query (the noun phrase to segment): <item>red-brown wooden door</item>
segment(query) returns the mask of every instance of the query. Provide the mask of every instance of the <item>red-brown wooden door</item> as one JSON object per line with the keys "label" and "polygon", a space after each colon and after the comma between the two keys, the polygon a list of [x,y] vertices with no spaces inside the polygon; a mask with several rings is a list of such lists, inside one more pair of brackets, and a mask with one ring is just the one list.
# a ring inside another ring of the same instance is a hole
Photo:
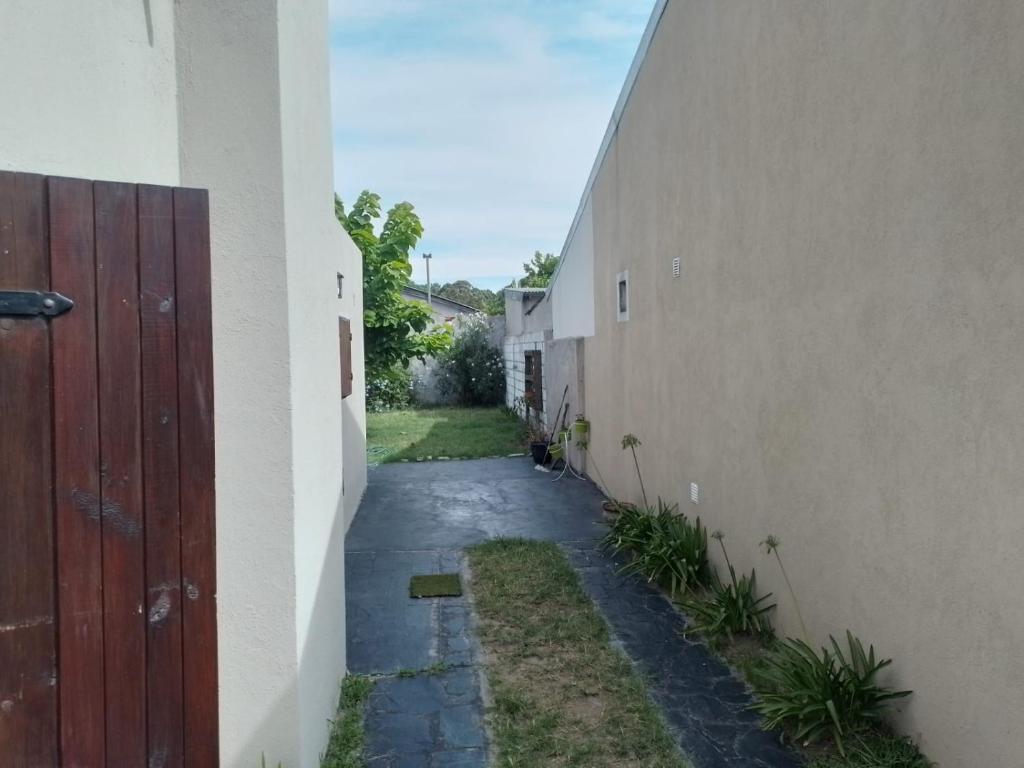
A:
{"label": "red-brown wooden door", "polygon": [[[214,463],[208,199],[205,191],[0,172],[0,765],[13,767],[214,766],[218,760],[214,511]],[[42,292],[67,297],[74,307],[58,315],[30,314],[42,298],[24,292]]]}

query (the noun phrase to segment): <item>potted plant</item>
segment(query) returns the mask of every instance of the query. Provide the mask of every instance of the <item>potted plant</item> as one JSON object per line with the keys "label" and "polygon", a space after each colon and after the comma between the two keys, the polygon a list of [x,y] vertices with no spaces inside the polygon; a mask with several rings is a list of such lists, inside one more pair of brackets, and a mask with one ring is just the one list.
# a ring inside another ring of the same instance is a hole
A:
{"label": "potted plant", "polygon": [[586,440],[589,433],[590,423],[585,419],[583,414],[577,414],[573,426],[573,430],[576,440],[579,441]]}
{"label": "potted plant", "polygon": [[546,462],[549,452],[549,444],[548,435],[539,424],[529,423],[527,430],[531,456],[536,464],[540,465]]}

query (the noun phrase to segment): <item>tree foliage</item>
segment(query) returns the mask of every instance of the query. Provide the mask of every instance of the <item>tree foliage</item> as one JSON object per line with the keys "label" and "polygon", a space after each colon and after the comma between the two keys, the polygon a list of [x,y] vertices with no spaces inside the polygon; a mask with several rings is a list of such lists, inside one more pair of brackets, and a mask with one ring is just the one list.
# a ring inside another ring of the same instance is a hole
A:
{"label": "tree foliage", "polygon": [[505,372],[502,352],[493,346],[490,339],[490,328],[487,318],[482,314],[463,316],[461,326],[450,349],[440,356],[439,385],[442,393],[452,396],[459,405],[472,406],[485,406],[502,404],[505,400]]}
{"label": "tree foliage", "polygon": [[412,205],[407,202],[398,203],[389,210],[379,234],[375,232],[374,222],[381,217],[381,197],[369,191],[363,191],[347,214],[342,200],[335,196],[335,215],[362,253],[365,353],[368,380],[372,380],[397,367],[404,368],[411,359],[436,355],[451,346],[452,334],[449,327],[431,327],[432,317],[429,307],[423,302],[410,301],[401,295],[402,288],[408,283],[412,270],[409,255],[422,235],[423,226]]}
{"label": "tree foliage", "polygon": [[547,286],[553,276],[560,258],[551,253],[543,254],[537,250],[531,260],[523,265],[525,276],[520,282],[521,287],[541,288]]}

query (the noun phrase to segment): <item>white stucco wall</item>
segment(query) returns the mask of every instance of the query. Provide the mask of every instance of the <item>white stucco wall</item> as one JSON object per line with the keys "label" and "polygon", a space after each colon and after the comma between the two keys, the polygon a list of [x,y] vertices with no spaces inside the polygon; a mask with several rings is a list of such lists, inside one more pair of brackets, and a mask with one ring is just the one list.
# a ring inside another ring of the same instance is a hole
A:
{"label": "white stucco wall", "polygon": [[0,168],[46,174],[173,185],[179,182],[173,0],[64,2],[49,0],[4,0],[0,5],[0,91],[3,107],[0,117]]}
{"label": "white stucco wall", "polygon": [[185,3],[178,10],[178,53],[182,182],[210,189],[216,411],[219,666],[222,763],[229,766],[253,764],[264,752],[269,760],[298,763],[298,724],[295,549],[289,316],[280,113],[278,86],[276,0],[234,0],[223,3]]}
{"label": "white stucco wall", "polygon": [[[353,395],[341,401],[338,314],[353,320],[353,337],[361,337],[361,276],[352,243],[335,217],[329,77],[327,4],[318,0],[278,0],[280,79],[289,320],[295,551],[300,766],[316,766],[327,737],[326,720],[334,714],[345,666],[344,540],[347,508],[349,521],[366,485],[362,372],[354,370]],[[343,454],[341,437],[347,428],[349,443],[356,449]],[[343,297],[339,300],[336,274],[343,274]],[[362,360],[361,350],[354,350],[354,359]]]}
{"label": "white stucco wall", "polygon": [[594,261],[593,206],[588,198],[562,253],[556,277],[552,282],[545,300],[551,307],[554,339],[592,336],[594,332]]}
{"label": "white stucco wall", "polygon": [[[253,767],[265,753],[268,765],[317,766],[345,668],[344,535],[366,485],[361,258],[334,218],[326,0],[223,0],[219,2],[4,0],[0,24],[0,99],[0,168],[49,174],[206,188],[210,190],[217,460],[218,610],[222,766]],[[354,394],[341,402],[338,316],[353,320]],[[342,298],[338,296],[336,273],[344,274]]]}

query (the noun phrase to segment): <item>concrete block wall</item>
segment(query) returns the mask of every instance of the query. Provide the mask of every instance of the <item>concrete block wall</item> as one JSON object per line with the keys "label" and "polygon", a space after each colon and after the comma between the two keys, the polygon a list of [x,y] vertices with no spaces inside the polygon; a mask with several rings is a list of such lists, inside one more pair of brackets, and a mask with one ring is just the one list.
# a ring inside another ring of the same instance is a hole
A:
{"label": "concrete block wall", "polygon": [[[506,376],[506,403],[508,407],[517,407],[517,400],[525,395],[525,352],[530,351],[538,351],[544,352],[546,340],[550,337],[550,331],[532,331],[518,336],[505,338],[504,349],[504,357]],[[546,376],[546,369],[542,370],[542,384],[543,404],[546,411],[549,401],[549,389]],[[546,368],[546,355],[542,355],[542,365]],[[518,409],[521,414],[525,415],[520,403]]]}

